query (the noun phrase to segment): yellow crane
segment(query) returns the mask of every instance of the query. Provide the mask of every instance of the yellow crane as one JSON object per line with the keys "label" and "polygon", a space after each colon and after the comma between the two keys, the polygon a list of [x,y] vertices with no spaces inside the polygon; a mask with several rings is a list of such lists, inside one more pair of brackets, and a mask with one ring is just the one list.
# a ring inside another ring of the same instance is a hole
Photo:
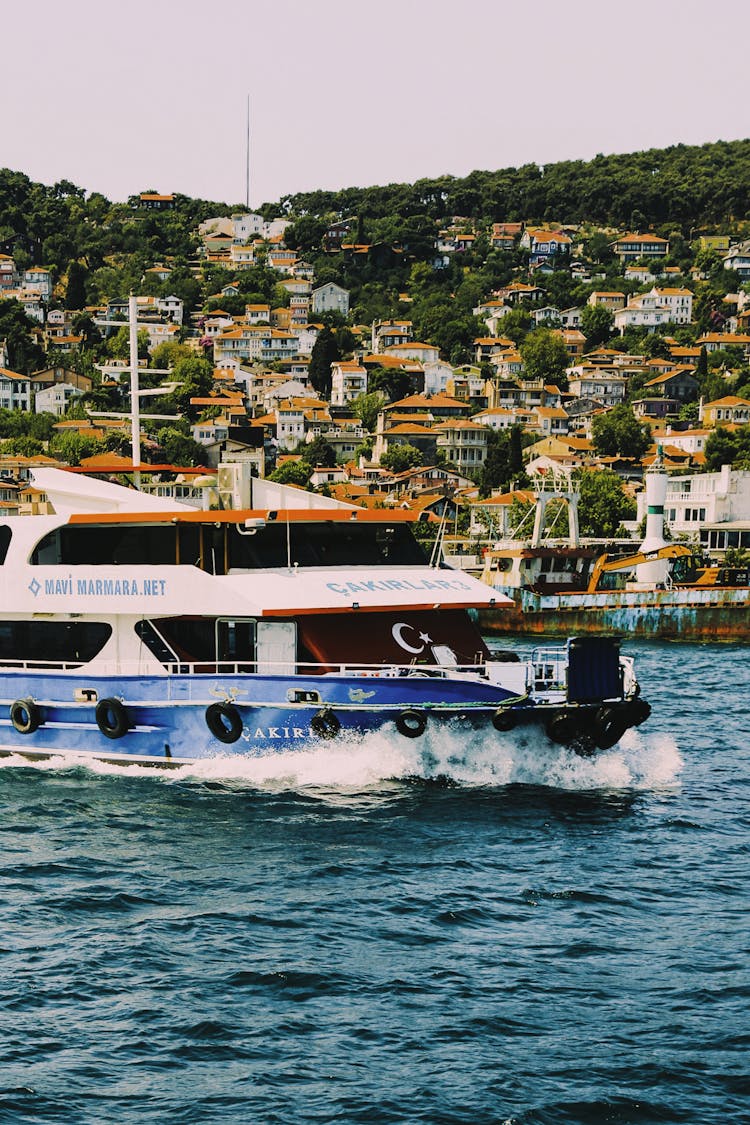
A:
{"label": "yellow crane", "polygon": [[673,559],[693,556],[693,550],[684,544],[670,544],[651,551],[641,552],[625,557],[610,559],[609,555],[603,554],[597,560],[592,570],[588,583],[587,592],[592,593],[596,592],[602,575],[618,571],[627,570],[642,564],[665,559]]}

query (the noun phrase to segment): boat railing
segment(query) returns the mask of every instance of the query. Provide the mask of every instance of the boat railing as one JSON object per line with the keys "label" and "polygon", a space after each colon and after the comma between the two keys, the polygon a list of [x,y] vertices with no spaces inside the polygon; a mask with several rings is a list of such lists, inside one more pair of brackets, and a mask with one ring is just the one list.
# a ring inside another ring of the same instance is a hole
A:
{"label": "boat railing", "polygon": [[385,678],[408,677],[444,677],[479,676],[484,670],[484,663],[462,664],[422,664],[327,662],[296,662],[288,660],[272,661],[267,659],[223,661],[206,660],[188,661],[176,659],[68,661],[12,659],[1,658],[0,671],[42,673],[74,673],[101,678],[124,676],[160,675],[164,676],[227,675],[308,676],[312,677],[331,676],[381,677]]}
{"label": "boat railing", "polygon": [[562,646],[552,647],[536,648],[532,651],[531,664],[534,692],[566,691],[567,687],[568,655],[566,647]]}

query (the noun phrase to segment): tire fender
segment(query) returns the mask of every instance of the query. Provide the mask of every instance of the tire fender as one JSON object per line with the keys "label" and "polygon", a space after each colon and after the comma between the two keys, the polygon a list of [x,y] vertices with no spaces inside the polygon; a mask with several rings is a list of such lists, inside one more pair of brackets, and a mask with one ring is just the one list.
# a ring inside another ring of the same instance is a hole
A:
{"label": "tire fender", "polygon": [[37,705],[30,699],[18,699],[10,706],[10,719],[17,732],[24,735],[34,733],[42,723],[41,713]]}
{"label": "tire fender", "polygon": [[408,708],[399,713],[395,721],[396,728],[403,737],[414,738],[421,736],[425,731],[427,724],[427,716],[423,711],[412,708]]}
{"label": "tire fender", "polygon": [[330,708],[324,707],[319,710],[312,718],[310,722],[310,728],[316,736],[322,739],[331,739],[337,736],[341,728],[341,724],[338,718]]}
{"label": "tire fender", "polygon": [[123,703],[117,698],[111,697],[100,700],[96,705],[95,716],[98,728],[105,737],[114,740],[118,739],[125,735],[131,727],[130,717]]}
{"label": "tire fender", "polygon": [[233,704],[226,702],[217,702],[209,705],[206,710],[205,715],[206,723],[212,736],[226,744],[231,744],[239,740],[243,727],[243,723],[238,710]]}

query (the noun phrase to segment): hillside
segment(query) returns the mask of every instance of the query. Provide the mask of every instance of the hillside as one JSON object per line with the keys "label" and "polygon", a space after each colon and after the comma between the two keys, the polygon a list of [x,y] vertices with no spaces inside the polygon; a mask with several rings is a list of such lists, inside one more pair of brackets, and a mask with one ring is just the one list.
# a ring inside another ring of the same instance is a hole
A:
{"label": "hillside", "polygon": [[[750,139],[697,146],[680,145],[624,155],[598,156],[590,162],[572,161],[475,172],[461,179],[449,176],[403,184],[298,193],[264,205],[260,210],[265,217],[282,214],[310,220],[352,215],[359,217],[363,237],[417,244],[448,216],[462,215],[476,222],[515,221],[601,225],[637,229],[666,226],[688,236],[693,228],[741,222],[750,215]],[[100,268],[111,255],[141,255],[150,261],[168,254],[189,258],[196,250],[195,227],[205,217],[230,213],[231,205],[175,195],[173,209],[162,214],[139,215],[130,202],[115,205],[98,193],[90,193],[64,179],[51,187],[33,182],[21,172],[0,168],[0,252],[13,253],[18,262],[42,262],[62,275],[71,259],[81,259],[89,270]],[[316,222],[301,226],[300,247],[306,250],[319,232]]]}
{"label": "hillside", "polygon": [[439,221],[448,215],[460,214],[478,221],[549,221],[635,227],[667,223],[681,225],[686,236],[693,225],[722,223],[744,219],[750,210],[750,139],[697,146],[679,145],[629,154],[596,157],[593,161],[562,161],[542,168],[534,164],[494,171],[476,171],[463,178],[443,177],[406,184],[347,189],[337,192],[317,191],[286,196],[280,201],[285,210],[295,214],[352,213],[374,219],[397,215],[406,219],[421,213]]}

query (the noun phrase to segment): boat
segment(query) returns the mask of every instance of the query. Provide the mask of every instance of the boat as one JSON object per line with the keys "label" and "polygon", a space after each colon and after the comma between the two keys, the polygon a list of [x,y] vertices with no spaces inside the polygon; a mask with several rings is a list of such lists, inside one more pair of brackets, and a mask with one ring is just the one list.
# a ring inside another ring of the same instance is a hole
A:
{"label": "boat", "polygon": [[[500,613],[485,607],[478,612],[480,627],[488,634],[605,635],[613,633],[644,639],[719,640],[746,640],[750,632],[750,568],[707,560],[697,546],[669,541],[664,536],[664,505],[667,477],[660,454],[645,475],[647,511],[645,537],[638,549],[625,554],[603,551],[579,541],[576,510],[577,496],[573,482],[548,488],[543,482],[538,486],[534,531],[529,542],[509,541],[486,550],[480,579],[499,595],[509,598],[512,604]],[[552,543],[543,539],[544,509],[552,501],[568,506],[569,526],[567,542]]]}
{"label": "boat", "polygon": [[362,509],[254,477],[239,468],[241,507],[196,507],[59,469],[37,469],[34,483],[47,494],[56,514],[3,518],[0,528],[0,754],[36,759],[58,756],[173,767],[218,755],[270,755],[383,732],[390,737],[420,740],[445,730],[479,730],[499,741],[517,728],[585,755],[607,749],[649,716],[650,706],[641,698],[632,658],[622,654],[618,637],[573,637],[537,648],[523,661],[511,652],[491,653],[469,611],[500,608],[508,599],[474,577],[427,558],[412,531],[412,512]]}

